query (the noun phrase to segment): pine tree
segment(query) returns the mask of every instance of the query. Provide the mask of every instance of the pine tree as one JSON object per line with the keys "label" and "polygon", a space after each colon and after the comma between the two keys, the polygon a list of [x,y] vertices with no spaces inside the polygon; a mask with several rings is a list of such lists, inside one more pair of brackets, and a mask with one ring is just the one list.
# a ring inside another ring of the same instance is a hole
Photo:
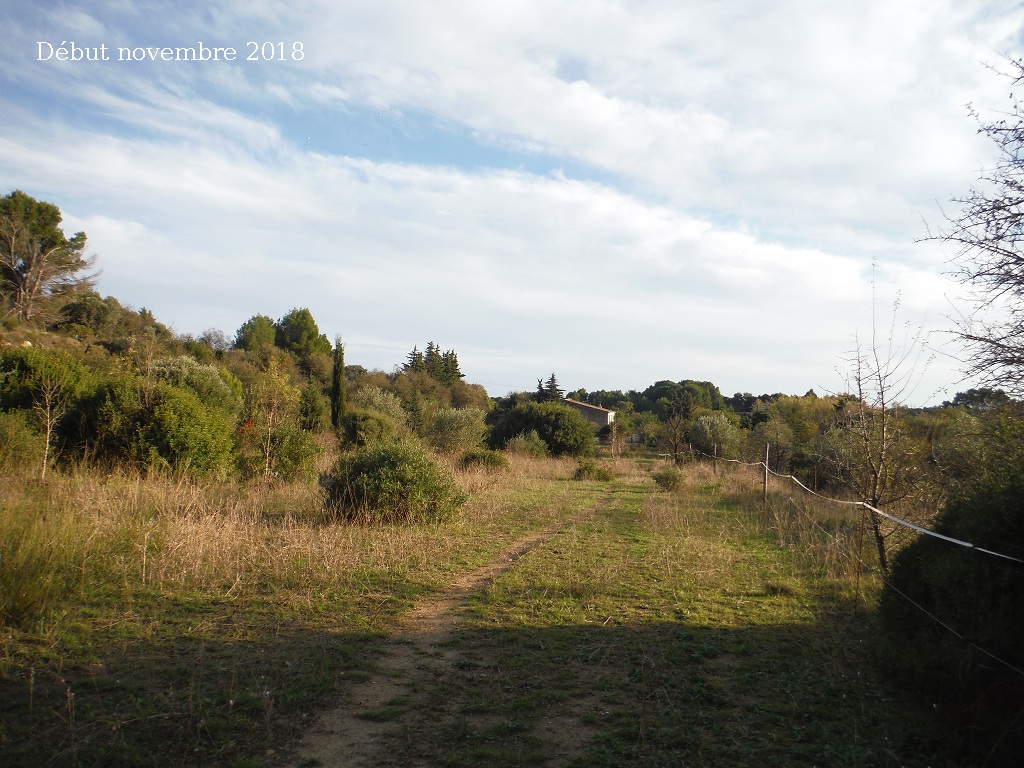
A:
{"label": "pine tree", "polygon": [[441,360],[436,374],[434,377],[438,382],[446,385],[450,385],[465,377],[460,370],[457,356],[454,350],[448,350],[441,355]]}
{"label": "pine tree", "polygon": [[426,370],[424,355],[419,351],[417,346],[414,346],[413,350],[409,353],[403,368],[405,372],[421,372]]}
{"label": "pine tree", "polygon": [[436,378],[441,361],[441,356],[439,348],[433,341],[429,341],[425,350],[423,358],[424,364],[424,369],[431,377]]}
{"label": "pine tree", "polygon": [[553,372],[545,383],[538,379],[538,385],[537,398],[540,402],[551,401],[559,401],[563,399],[564,395],[564,390],[559,387],[556,376]]}
{"label": "pine tree", "polygon": [[426,416],[420,391],[418,389],[413,391],[406,406],[409,425],[417,436],[422,437],[426,434]]}

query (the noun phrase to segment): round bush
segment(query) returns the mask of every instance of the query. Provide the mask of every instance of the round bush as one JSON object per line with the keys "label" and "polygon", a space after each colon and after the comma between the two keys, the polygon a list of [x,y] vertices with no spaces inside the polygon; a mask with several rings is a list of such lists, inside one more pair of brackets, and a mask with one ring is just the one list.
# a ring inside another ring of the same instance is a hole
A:
{"label": "round bush", "polygon": [[546,443],[542,440],[536,430],[532,430],[517,435],[508,440],[504,448],[507,452],[520,455],[529,456],[536,458],[542,458],[548,455],[548,451]]}
{"label": "round bush", "polygon": [[342,438],[351,445],[362,447],[378,443],[394,441],[401,434],[401,429],[392,418],[385,414],[374,410],[353,409],[348,411],[343,415],[339,426]]}
{"label": "round bush", "polygon": [[509,469],[509,464],[506,458],[501,452],[485,449],[475,449],[466,452],[462,457],[460,463],[464,469],[475,467],[479,467],[487,470],[498,471]]}
{"label": "round bush", "polygon": [[577,411],[571,407],[558,402],[527,402],[495,417],[489,437],[491,447],[498,448],[505,447],[515,436],[525,433],[536,432],[553,456],[566,455],[584,457],[594,455],[595,432],[593,426]]}
{"label": "round bush", "polygon": [[466,500],[466,496],[456,485],[453,478],[420,447],[409,443],[392,443],[364,446],[342,457],[339,461],[328,488],[327,503],[329,508],[344,519],[378,523],[434,523],[451,517]]}
{"label": "round bush", "polygon": [[471,449],[480,444],[485,431],[484,414],[482,410],[471,408],[442,408],[437,411],[427,429],[426,437],[431,447],[442,453],[454,454]]}
{"label": "round bush", "polygon": [[673,492],[682,490],[684,483],[682,473],[672,467],[667,469],[652,473],[652,478],[660,490],[669,492]]}
{"label": "round bush", "polygon": [[598,466],[594,460],[588,459],[579,460],[579,464],[573,476],[574,480],[593,480],[605,482],[610,481],[614,478],[613,472],[606,467]]}

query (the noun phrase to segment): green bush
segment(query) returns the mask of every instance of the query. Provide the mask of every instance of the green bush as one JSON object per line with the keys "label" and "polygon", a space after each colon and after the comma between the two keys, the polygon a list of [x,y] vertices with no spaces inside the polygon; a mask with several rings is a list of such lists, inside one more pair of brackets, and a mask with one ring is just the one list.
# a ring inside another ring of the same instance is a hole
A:
{"label": "green bush", "polygon": [[207,406],[191,391],[161,383],[156,385],[149,398],[150,402],[141,412],[133,447],[135,458],[149,466],[163,466],[182,470],[186,469],[201,474],[222,474],[229,468],[232,458],[234,427],[233,419],[218,408]]}
{"label": "green bush", "polygon": [[[946,542],[931,536],[923,536],[894,556],[891,575],[883,590],[879,610],[889,641],[881,656],[889,674],[911,690],[926,692],[965,762],[1005,767],[1016,764],[1024,750],[1024,690],[1018,670],[1024,668],[1024,565]],[[1024,560],[1024,482],[1017,478],[1002,487],[975,488],[963,497],[951,501],[936,521],[935,532]]]}
{"label": "green bush", "polygon": [[508,452],[519,455],[529,456],[535,458],[542,458],[548,455],[548,447],[540,437],[536,430],[531,430],[528,432],[521,433],[509,439],[503,448]]}
{"label": "green bush", "polygon": [[313,432],[321,432],[329,425],[330,411],[329,401],[322,393],[316,380],[311,375],[301,392],[298,406],[299,410],[299,419],[302,429]]}
{"label": "green bush", "polygon": [[320,450],[312,434],[289,425],[274,430],[271,440],[275,443],[272,453],[273,466],[272,471],[274,476],[283,479],[311,478],[316,474],[316,462]]}
{"label": "green bush", "polygon": [[0,471],[11,472],[32,465],[37,465],[43,456],[45,438],[29,424],[28,414],[24,411],[12,411],[10,412],[0,412]]}
{"label": "green bush", "polygon": [[518,435],[535,431],[552,455],[592,456],[595,449],[595,430],[577,410],[558,402],[529,402],[515,406],[511,410],[495,415],[489,438],[492,449],[505,447],[511,439]]}
{"label": "green bush", "polygon": [[477,467],[492,471],[500,471],[509,469],[509,463],[506,457],[500,452],[482,448],[478,448],[466,452],[462,457],[459,464],[465,469]]}
{"label": "green bush", "polygon": [[384,390],[378,387],[364,387],[356,392],[349,400],[349,404],[353,409],[371,411],[387,416],[398,426],[405,426],[407,422],[407,414],[400,399],[396,394]]}
{"label": "green bush", "polygon": [[343,519],[373,523],[435,523],[451,517],[465,501],[466,496],[457,486],[450,474],[434,461],[422,447],[408,442],[365,446],[341,457],[330,481],[327,496],[327,507]]}
{"label": "green bush", "polygon": [[597,465],[595,461],[591,459],[581,459],[573,476],[574,480],[593,480],[605,482],[610,481],[614,478],[614,473],[606,467]]}
{"label": "green bush", "polygon": [[233,420],[237,417],[243,405],[241,384],[236,377],[225,369],[220,369],[216,366],[199,363],[193,357],[181,356],[174,358],[167,358],[155,361],[151,368],[152,375],[160,381],[164,381],[176,387],[189,390],[205,404],[221,410]]}
{"label": "green bush", "polygon": [[675,492],[683,490],[684,482],[682,473],[673,468],[669,468],[652,473],[652,478],[660,490],[670,492]]}
{"label": "green bush", "polygon": [[426,430],[426,438],[431,447],[442,453],[451,454],[464,452],[479,445],[485,432],[484,411],[472,408],[442,408],[437,411]]}
{"label": "green bush", "polygon": [[402,433],[402,429],[388,416],[375,410],[350,409],[342,416],[339,428],[342,439],[348,444],[359,447],[394,441],[398,439]]}

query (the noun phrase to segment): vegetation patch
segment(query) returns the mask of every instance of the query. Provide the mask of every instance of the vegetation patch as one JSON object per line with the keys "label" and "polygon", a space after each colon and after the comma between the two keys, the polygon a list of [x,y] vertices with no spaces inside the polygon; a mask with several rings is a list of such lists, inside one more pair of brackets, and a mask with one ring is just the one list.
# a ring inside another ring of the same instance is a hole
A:
{"label": "vegetation patch", "polygon": [[606,466],[598,465],[593,459],[581,459],[573,475],[573,479],[578,480],[591,480],[603,482],[607,482],[614,479],[614,472]]}
{"label": "vegetation patch", "polygon": [[508,460],[502,452],[481,448],[466,451],[460,460],[460,465],[465,469],[477,467],[490,471],[504,471],[510,468]]}
{"label": "vegetation patch", "polygon": [[663,491],[670,492],[680,492],[684,487],[684,474],[677,469],[673,468],[668,468],[651,473],[651,476],[658,488]]}
{"label": "vegetation patch", "polygon": [[451,475],[422,448],[412,443],[402,442],[367,446],[342,456],[331,478],[327,499],[328,507],[344,519],[372,523],[436,523],[451,517],[466,500],[465,494],[459,489]]}

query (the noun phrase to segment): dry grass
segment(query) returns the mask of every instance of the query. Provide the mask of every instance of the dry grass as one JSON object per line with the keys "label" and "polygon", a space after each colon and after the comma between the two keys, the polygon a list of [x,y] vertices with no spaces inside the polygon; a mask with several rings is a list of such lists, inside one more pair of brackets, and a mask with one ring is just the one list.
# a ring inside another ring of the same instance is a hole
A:
{"label": "dry grass", "polygon": [[[84,748],[83,732],[93,761],[104,762],[105,749],[126,757],[121,725],[135,723],[129,748],[168,750],[161,764],[179,762],[182,753],[202,762],[206,749],[248,753],[279,731],[298,727],[297,713],[330,693],[339,670],[359,670],[361,649],[419,596],[450,583],[459,572],[483,564],[519,538],[591,505],[599,490],[570,480],[575,462],[512,457],[508,472],[452,471],[471,498],[456,519],[431,525],[365,525],[336,521],[325,511],[321,489],[314,482],[207,482],[179,476],[84,472],[50,475],[44,485],[27,476],[0,478],[0,590],[19,596],[17,606],[0,600],[0,706],[12,714],[0,726],[0,764],[37,764],[57,744],[66,756]],[[207,648],[216,649],[217,662],[207,660]],[[100,696],[96,679],[112,690]],[[73,697],[77,724],[69,726]]]}
{"label": "dry grass", "polygon": [[[268,484],[207,483],[168,475],[114,474],[103,477],[88,473],[52,477],[44,486],[22,477],[0,480],[0,531],[16,527],[30,531],[23,546],[48,549],[51,563],[63,565],[67,587],[81,595],[89,583],[100,580],[128,587],[174,592],[189,588],[232,597],[284,587],[312,597],[327,590],[352,587],[352,580],[367,569],[380,573],[414,573],[437,578],[445,568],[440,561],[467,558],[466,535],[499,535],[498,522],[514,518],[531,486],[539,489],[546,480],[570,476],[572,462],[512,457],[512,472],[494,473],[477,470],[455,473],[459,484],[472,496],[463,514],[449,525],[423,526],[336,524],[325,517],[321,489],[307,482]],[[522,525],[543,525],[562,512],[559,503],[535,506]]]}

